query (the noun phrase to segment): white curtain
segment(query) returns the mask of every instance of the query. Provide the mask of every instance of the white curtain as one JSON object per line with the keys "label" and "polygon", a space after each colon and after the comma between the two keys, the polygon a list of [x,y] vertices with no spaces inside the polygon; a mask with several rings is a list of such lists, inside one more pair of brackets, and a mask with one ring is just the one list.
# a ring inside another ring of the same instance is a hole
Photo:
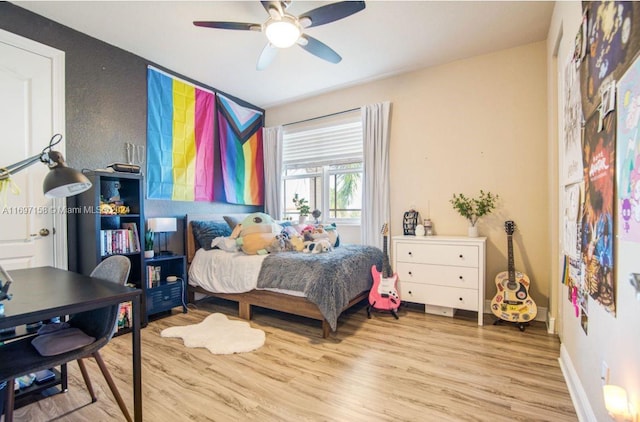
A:
{"label": "white curtain", "polygon": [[364,171],[361,237],[363,244],[375,246],[382,248],[383,244],[383,238],[381,234],[382,225],[389,222],[390,206],[389,159],[389,128],[390,102],[385,102],[363,106],[361,110],[364,148]]}
{"label": "white curtain", "polygon": [[282,139],[283,133],[282,126],[263,128],[263,145],[264,163],[265,185],[265,212],[273,218],[280,220],[283,216],[282,203],[281,199],[282,185],[281,181],[282,171]]}

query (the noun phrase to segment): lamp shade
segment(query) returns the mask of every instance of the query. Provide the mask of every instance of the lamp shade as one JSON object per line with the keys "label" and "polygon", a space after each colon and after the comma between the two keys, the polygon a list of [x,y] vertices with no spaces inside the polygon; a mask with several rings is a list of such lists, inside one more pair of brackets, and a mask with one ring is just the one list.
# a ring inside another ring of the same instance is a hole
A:
{"label": "lamp shade", "polygon": [[85,175],[74,169],[65,166],[53,167],[44,179],[43,186],[44,195],[49,198],[67,197],[75,195],[90,189],[92,185]]}
{"label": "lamp shade", "polygon": [[49,151],[48,156],[50,163],[50,170],[43,183],[43,187],[44,195],[49,198],[66,197],[75,195],[90,189],[92,185],[86,176],[77,170],[67,167],[61,153],[54,151]]}
{"label": "lamp shade", "polygon": [[148,228],[153,232],[158,232],[156,233],[165,232],[177,232],[177,225],[176,218],[148,218]]}

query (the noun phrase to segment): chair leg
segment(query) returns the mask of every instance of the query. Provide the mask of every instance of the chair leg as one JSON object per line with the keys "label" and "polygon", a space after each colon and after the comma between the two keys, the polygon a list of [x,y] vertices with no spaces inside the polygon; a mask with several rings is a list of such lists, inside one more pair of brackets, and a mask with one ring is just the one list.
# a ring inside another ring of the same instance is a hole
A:
{"label": "chair leg", "polygon": [[130,416],[123,400],[103,360],[100,354],[96,350],[92,355],[96,361],[103,375],[123,414],[128,422],[133,422]]}
{"label": "chair leg", "polygon": [[5,417],[4,422],[13,422],[13,415],[15,400],[15,393],[14,389],[15,379],[9,379],[7,381],[5,397],[5,406],[4,404],[5,409],[4,411]]}
{"label": "chair leg", "polygon": [[81,358],[77,360],[77,362],[79,367],[83,378],[88,390],[92,400],[92,403],[95,403],[97,400],[95,393],[84,362],[82,358]]}

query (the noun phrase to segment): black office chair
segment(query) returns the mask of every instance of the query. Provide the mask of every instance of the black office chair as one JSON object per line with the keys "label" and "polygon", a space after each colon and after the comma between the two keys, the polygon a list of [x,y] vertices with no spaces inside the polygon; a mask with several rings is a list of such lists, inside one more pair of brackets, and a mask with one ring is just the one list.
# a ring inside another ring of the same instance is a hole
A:
{"label": "black office chair", "polygon": [[[0,373],[0,382],[7,380],[5,407],[5,422],[12,422],[15,395],[13,386],[15,379],[25,374],[39,371],[77,360],[82,375],[93,402],[97,401],[90,379],[83,360],[91,356],[95,359],[121,410],[127,421],[132,421],[122,398],[100,354],[99,350],[109,342],[115,332],[119,308],[118,304],[76,314],[71,317],[68,322],[72,328],[78,328],[85,334],[96,339],[91,343],[72,350],[49,356],[43,356],[31,343],[33,338],[25,338],[2,346],[2,357],[13,363],[10,368],[1,368]],[[127,257],[115,255],[104,260],[92,271],[91,276],[121,284],[125,283],[128,277],[131,265],[130,261]],[[54,338],[46,345],[54,349],[59,346]]]}

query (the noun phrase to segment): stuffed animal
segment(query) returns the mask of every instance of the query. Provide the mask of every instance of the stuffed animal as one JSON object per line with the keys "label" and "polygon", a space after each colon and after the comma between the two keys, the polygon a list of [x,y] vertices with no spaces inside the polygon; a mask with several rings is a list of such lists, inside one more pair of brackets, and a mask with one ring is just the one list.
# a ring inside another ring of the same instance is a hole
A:
{"label": "stuffed animal", "polygon": [[318,241],[324,239],[329,240],[329,238],[328,233],[324,230],[323,226],[319,225],[319,226],[314,227],[311,232],[311,236],[313,240],[314,241]]}
{"label": "stuffed animal", "polygon": [[270,245],[266,248],[269,253],[274,253],[283,252],[287,250],[286,248],[285,241],[285,236],[282,234],[277,234],[273,239]]}
{"label": "stuffed animal", "polygon": [[323,239],[318,241],[309,241],[305,242],[305,246],[303,252],[308,253],[316,254],[318,253],[329,252],[333,250],[333,248],[330,243],[327,239]]}
{"label": "stuffed animal", "polygon": [[269,215],[262,213],[251,213],[238,225],[241,225],[236,242],[246,254],[254,255],[257,254],[261,255],[269,253],[267,248],[273,243],[275,237],[280,231]]}
{"label": "stuffed animal", "polygon": [[325,233],[327,233],[328,239],[333,247],[338,247],[340,243],[340,240],[338,232],[335,223],[334,223],[327,225],[323,226]]}
{"label": "stuffed animal", "polygon": [[300,233],[303,238],[304,242],[310,242],[314,241],[313,236],[314,227],[309,225],[306,226],[300,229]]}
{"label": "stuffed animal", "polygon": [[298,235],[294,235],[289,237],[289,242],[294,251],[301,252],[304,250],[304,242],[302,237]]}

